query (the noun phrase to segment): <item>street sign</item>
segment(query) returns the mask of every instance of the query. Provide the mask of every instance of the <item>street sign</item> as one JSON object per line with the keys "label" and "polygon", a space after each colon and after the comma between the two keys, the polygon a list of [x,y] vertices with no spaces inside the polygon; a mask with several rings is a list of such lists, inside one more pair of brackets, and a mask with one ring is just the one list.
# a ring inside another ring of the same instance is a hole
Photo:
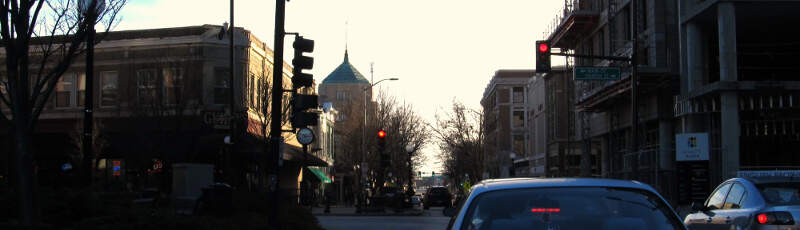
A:
{"label": "street sign", "polygon": [[675,138],[676,148],[676,161],[705,161],[709,160],[709,144],[708,133],[683,133],[681,134],[676,134],[676,140]]}
{"label": "street sign", "polygon": [[621,78],[621,74],[620,68],[616,67],[604,67],[582,66],[575,66],[573,73],[574,80],[600,80],[605,81],[618,80]]}

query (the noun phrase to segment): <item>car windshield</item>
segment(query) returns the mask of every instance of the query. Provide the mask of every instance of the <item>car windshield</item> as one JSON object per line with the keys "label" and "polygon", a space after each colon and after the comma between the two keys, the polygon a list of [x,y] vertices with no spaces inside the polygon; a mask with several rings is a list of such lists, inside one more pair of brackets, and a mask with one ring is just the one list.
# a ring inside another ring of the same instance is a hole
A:
{"label": "car windshield", "polygon": [[757,186],[762,195],[767,203],[774,205],[800,205],[800,183],[774,183],[758,184]]}
{"label": "car windshield", "polygon": [[582,188],[545,188],[504,190],[489,192],[476,197],[470,205],[462,226],[462,230],[533,229],[623,229],[627,230],[642,229],[682,229],[682,224],[660,198],[648,192],[636,190],[607,188]]}

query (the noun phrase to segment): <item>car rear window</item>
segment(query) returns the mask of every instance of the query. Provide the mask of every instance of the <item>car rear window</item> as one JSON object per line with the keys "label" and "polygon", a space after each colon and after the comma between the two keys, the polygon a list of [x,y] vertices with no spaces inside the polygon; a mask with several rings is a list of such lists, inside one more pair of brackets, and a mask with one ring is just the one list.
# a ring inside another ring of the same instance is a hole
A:
{"label": "car rear window", "polygon": [[485,193],[475,198],[471,204],[465,216],[461,230],[520,229],[620,229],[630,230],[641,229],[682,229],[682,223],[665,204],[661,198],[649,192],[637,190],[606,188],[545,188],[502,190]]}
{"label": "car rear window", "polygon": [[800,183],[793,183],[772,183],[758,184],[756,185],[767,203],[774,205],[800,205]]}

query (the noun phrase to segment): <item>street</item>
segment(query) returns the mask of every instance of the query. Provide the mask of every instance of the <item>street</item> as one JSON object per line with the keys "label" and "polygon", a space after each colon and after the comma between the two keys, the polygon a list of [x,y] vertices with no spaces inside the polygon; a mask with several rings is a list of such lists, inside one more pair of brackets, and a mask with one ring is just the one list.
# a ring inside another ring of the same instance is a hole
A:
{"label": "street", "polygon": [[422,216],[317,216],[322,227],[328,230],[349,230],[353,229],[362,230],[380,229],[383,230],[438,230],[445,229],[448,224],[449,218],[442,215],[442,207],[433,207],[429,210],[426,210]]}

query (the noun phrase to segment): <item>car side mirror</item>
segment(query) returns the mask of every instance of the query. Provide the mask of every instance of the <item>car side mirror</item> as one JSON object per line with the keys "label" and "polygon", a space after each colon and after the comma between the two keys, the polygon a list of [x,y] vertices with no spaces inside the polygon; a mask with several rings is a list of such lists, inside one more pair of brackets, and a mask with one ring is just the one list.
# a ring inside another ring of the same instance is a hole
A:
{"label": "car side mirror", "polygon": [[457,213],[458,210],[456,208],[452,207],[448,207],[443,210],[443,214],[448,217],[454,217]]}
{"label": "car side mirror", "polygon": [[695,212],[705,212],[709,210],[706,206],[701,203],[697,202],[692,202],[691,207],[692,211]]}

